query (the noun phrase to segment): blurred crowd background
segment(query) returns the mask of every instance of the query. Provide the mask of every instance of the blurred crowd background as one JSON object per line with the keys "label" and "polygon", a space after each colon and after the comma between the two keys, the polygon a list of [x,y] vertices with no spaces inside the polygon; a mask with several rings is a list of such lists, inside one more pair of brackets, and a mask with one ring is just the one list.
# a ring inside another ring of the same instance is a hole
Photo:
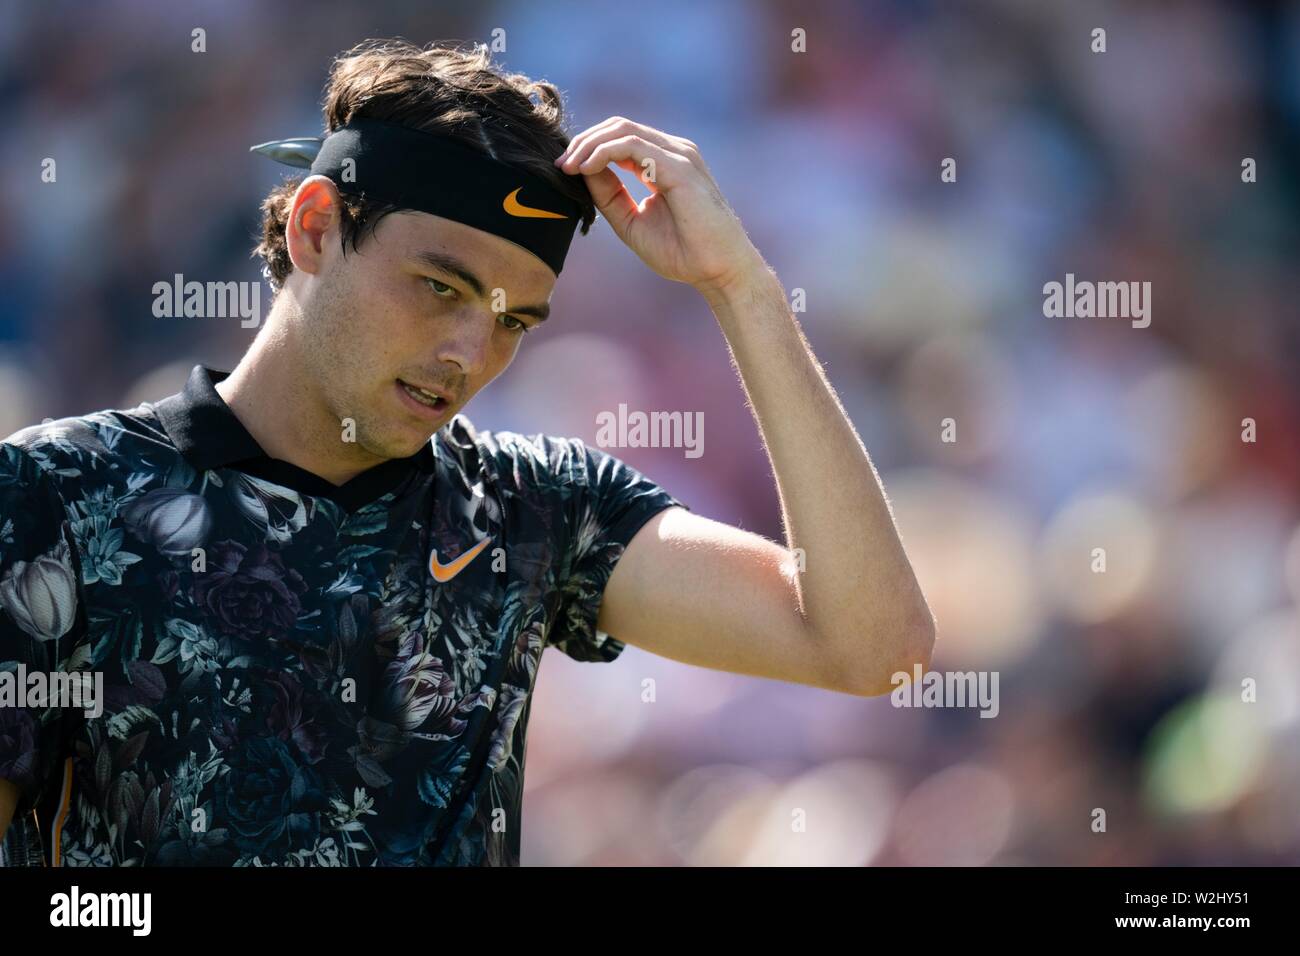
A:
{"label": "blurred crowd background", "polygon": [[[178,390],[195,362],[232,368],[254,334],[235,319],[154,319],[154,282],[258,280],[261,263],[250,258],[260,199],[287,170],[248,152],[254,142],[320,132],[319,98],[331,57],[367,36],[485,43],[505,29],[504,66],[553,81],[566,93],[572,132],[617,113],[692,139],[788,291],[805,290],[802,324],[879,469],[940,629],[935,669],[998,671],[1001,711],[927,710],[687,667],[629,648],[614,665],[579,665],[555,651],[545,656],[529,735],[524,864],[1271,864],[1300,862],[1300,310],[1300,154],[1300,9],[1269,3],[862,2],[444,3],[49,1],[0,4],[0,385],[0,435],[41,420],[156,399]],[[653,276],[600,222],[574,245],[546,329],[529,336],[513,366],[466,409],[478,428],[596,437],[596,413],[618,408],[704,412],[704,456],[688,460],[681,449],[611,449],[701,513],[780,539],[775,486],[717,325],[696,293]],[[1152,282],[1152,323],[1043,317],[1043,283],[1078,279]],[[58,157],[57,186],[38,179],[45,156]],[[957,159],[957,183],[939,181],[944,158]],[[192,28],[206,29],[207,53],[191,53]],[[806,30],[807,53],[791,52],[792,29]],[[1243,158],[1256,160],[1258,182],[1242,183]],[[1091,52],[1093,28],[1106,29],[1106,53]],[[942,419],[955,419],[957,441],[941,441]],[[1097,547],[1107,549],[1106,573],[1090,570]],[[642,703],[643,679],[656,680],[657,701]],[[794,809],[806,811],[807,832],[791,832]],[[1257,442],[1242,442],[1244,418],[1256,422]],[[1255,681],[1257,701],[1242,702],[1243,680]]]}

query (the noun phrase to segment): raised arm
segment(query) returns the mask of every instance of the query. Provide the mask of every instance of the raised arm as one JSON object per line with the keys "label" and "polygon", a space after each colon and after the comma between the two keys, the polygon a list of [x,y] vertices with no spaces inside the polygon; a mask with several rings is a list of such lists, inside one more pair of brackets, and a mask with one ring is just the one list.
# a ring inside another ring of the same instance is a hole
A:
{"label": "raised arm", "polygon": [[[863,695],[888,693],[893,673],[928,667],[936,625],[906,556],[875,468],[787,305],[784,290],[727,205],[694,143],[616,116],[578,135],[557,162],[568,171],[584,173],[598,208],[619,237],[661,276],[692,285],[705,297],[727,341],[775,474],[785,534],[783,544],[675,508],[655,517],[632,539],[605,588],[598,625],[616,638],[672,658],[714,668],[800,682]],[[653,193],[638,205],[609,168],[610,163],[640,174]]]}

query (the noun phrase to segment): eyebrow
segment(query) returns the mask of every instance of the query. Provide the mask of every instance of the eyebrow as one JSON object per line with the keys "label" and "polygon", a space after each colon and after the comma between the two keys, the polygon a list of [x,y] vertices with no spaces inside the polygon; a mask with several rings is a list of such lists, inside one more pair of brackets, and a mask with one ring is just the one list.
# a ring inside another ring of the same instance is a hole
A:
{"label": "eyebrow", "polygon": [[[442,252],[424,251],[415,255],[417,260],[429,267],[460,279],[480,298],[485,297],[485,285],[460,259]],[[515,307],[506,310],[506,314],[515,314],[526,315],[536,318],[539,323],[546,321],[550,313],[550,307],[548,303]]]}

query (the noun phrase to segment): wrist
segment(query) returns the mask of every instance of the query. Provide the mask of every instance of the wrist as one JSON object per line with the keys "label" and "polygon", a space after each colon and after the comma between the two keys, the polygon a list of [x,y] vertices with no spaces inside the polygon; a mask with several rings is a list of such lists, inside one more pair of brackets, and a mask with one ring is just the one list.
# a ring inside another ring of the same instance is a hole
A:
{"label": "wrist", "polygon": [[[769,292],[773,287],[780,288],[779,281],[773,271],[755,250],[753,260],[740,269],[723,279],[695,286],[696,290],[702,295],[714,310],[746,306],[752,303],[757,296]],[[783,291],[779,294],[784,297]]]}

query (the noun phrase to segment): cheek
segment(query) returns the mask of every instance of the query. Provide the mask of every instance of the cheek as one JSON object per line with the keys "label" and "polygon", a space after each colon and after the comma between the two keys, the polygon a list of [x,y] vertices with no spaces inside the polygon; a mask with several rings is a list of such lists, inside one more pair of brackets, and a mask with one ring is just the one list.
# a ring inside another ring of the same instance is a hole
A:
{"label": "cheek", "polygon": [[485,376],[485,383],[492,380],[504,371],[512,362],[518,351],[522,336],[513,336],[506,334],[497,334],[494,338],[491,353],[492,357],[489,368]]}
{"label": "cheek", "polygon": [[355,329],[353,339],[359,346],[363,343],[367,352],[383,355],[409,350],[420,335],[422,329],[427,329],[427,316],[421,313],[419,298],[400,284],[386,283],[374,287],[358,297],[354,307]]}

